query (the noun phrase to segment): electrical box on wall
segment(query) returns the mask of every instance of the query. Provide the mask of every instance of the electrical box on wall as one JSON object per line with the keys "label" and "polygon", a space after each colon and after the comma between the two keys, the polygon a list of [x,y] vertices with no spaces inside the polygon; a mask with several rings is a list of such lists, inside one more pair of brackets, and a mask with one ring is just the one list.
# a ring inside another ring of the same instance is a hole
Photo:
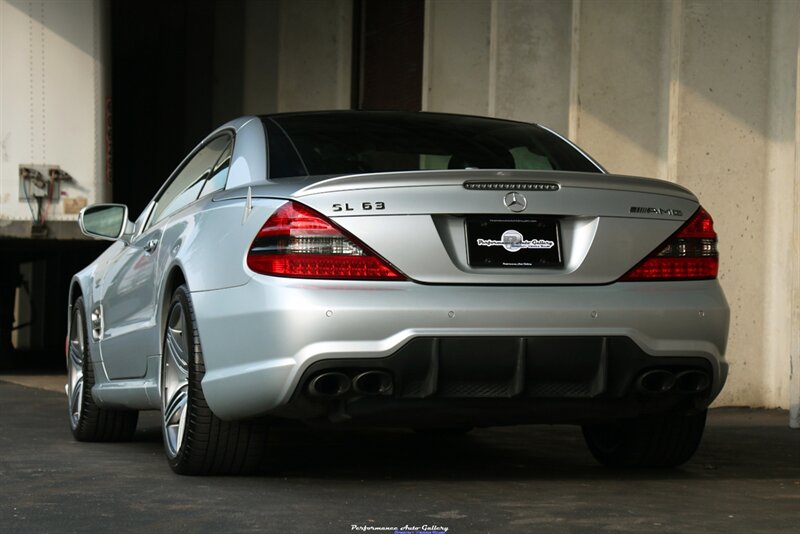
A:
{"label": "electrical box on wall", "polygon": [[[30,212],[32,224],[31,237],[48,237],[47,226],[47,218],[53,214],[76,215],[87,205],[87,198],[80,195],[80,186],[75,184],[71,175],[55,165],[21,164],[19,168],[19,188],[20,196],[19,200],[26,204]],[[77,188],[79,194],[70,196],[70,192],[74,193]]]}
{"label": "electrical box on wall", "polygon": [[[41,165],[31,164],[24,164],[19,166],[19,189],[20,193],[19,200],[24,201],[29,204],[32,200],[41,199],[47,199],[49,203],[60,198],[61,190],[61,172],[58,166]],[[66,179],[71,179],[68,174]]]}

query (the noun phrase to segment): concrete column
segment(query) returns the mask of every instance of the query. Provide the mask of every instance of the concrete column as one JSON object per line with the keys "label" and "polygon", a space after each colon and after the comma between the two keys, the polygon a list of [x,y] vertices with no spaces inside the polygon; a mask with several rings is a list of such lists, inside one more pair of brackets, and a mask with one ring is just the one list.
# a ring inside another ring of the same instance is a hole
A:
{"label": "concrete column", "polygon": [[280,0],[280,26],[278,70],[278,111],[327,109],[342,109],[350,107],[352,22],[352,0]]}
{"label": "concrete column", "polygon": [[792,346],[793,270],[798,260],[792,246],[797,237],[793,224],[798,210],[794,194],[797,171],[796,153],[798,146],[796,123],[798,39],[798,21],[800,17],[800,4],[794,1],[776,0],[771,4],[770,23],[770,65],[768,103],[769,123],[768,137],[769,143],[764,215],[765,233],[764,311],[763,353],[765,368],[763,387],[766,405],[785,406],[789,398],[790,377],[793,373],[791,362]]}
{"label": "concrete column", "polygon": [[574,140],[614,173],[666,178],[670,49],[669,22],[671,3],[661,1],[613,0],[604,2],[588,1],[580,3],[577,79],[578,116]]}
{"label": "concrete column", "polygon": [[694,191],[715,219],[719,240],[721,266],[719,278],[728,296],[731,309],[731,322],[727,357],[730,363],[730,385],[722,393],[719,403],[737,405],[767,405],[770,393],[764,391],[766,361],[775,356],[763,354],[763,341],[767,326],[764,320],[767,228],[765,222],[765,206],[767,198],[768,109],[770,51],[769,14],[768,4],[756,0],[726,3],[723,9],[717,1],[689,0],[684,3],[680,71],[680,94],[678,100],[677,181]]}
{"label": "concrete column", "polygon": [[263,114],[278,111],[278,61],[280,9],[281,5],[278,0],[247,0],[244,6],[244,24],[245,28],[244,41],[244,69],[242,103],[242,114]]}
{"label": "concrete column", "polygon": [[721,3],[714,0],[580,0],[549,2],[502,0],[428,0],[426,18],[424,109],[494,115],[541,122],[569,134],[613,172],[658,177],[678,182],[691,189],[716,220],[721,258],[720,280],[728,297],[732,314],[727,357],[731,365],[730,380],[717,405],[792,406],[793,422],[800,426],[800,122],[798,80],[800,4],[793,0],[742,0]]}
{"label": "concrete column", "polygon": [[570,1],[553,2],[548,0],[503,0],[496,3],[496,59],[494,86],[494,100],[491,104],[497,117],[539,122],[566,135],[569,121],[570,54],[572,37],[572,6]]}
{"label": "concrete column", "polygon": [[539,122],[565,133],[568,129],[570,62],[564,59],[570,57],[572,18],[572,5],[569,1],[555,2],[544,0],[429,0],[426,5],[426,29],[423,109],[431,111],[460,112]]}
{"label": "concrete column", "polygon": [[795,53],[795,83],[794,87],[795,97],[794,153],[795,157],[794,178],[793,234],[792,243],[792,261],[793,265],[792,290],[790,342],[791,351],[790,356],[790,394],[789,398],[790,414],[790,426],[794,428],[800,428],[800,29],[798,21],[800,18],[795,11],[795,37],[797,45]]}
{"label": "concrete column", "polygon": [[215,127],[243,114],[243,101],[245,70],[244,56],[248,51],[244,46],[245,24],[245,6],[238,2],[215,2],[214,7],[213,85],[212,90],[212,123]]}
{"label": "concrete column", "polygon": [[491,22],[491,3],[487,0],[426,0],[422,109],[428,111],[449,112],[487,115],[489,109],[488,99],[489,87],[489,57]]}

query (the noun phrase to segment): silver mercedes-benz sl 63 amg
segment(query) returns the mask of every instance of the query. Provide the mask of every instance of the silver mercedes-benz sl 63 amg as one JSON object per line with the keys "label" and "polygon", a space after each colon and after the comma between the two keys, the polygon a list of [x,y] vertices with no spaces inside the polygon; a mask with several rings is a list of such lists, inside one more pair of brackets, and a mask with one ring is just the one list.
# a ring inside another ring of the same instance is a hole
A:
{"label": "silver mercedes-benz sl 63 amg", "polygon": [[718,280],[717,238],[712,219],[691,192],[675,183],[611,174],[569,141],[541,125],[489,118],[433,113],[339,111],[278,114],[236,119],[215,130],[186,157],[133,223],[124,204],[87,206],[78,218],[84,234],[115,242],[70,282],[67,356],[69,424],[76,440],[112,441],[132,438],[140,410],[160,410],[167,460],[179,474],[254,473],[270,463],[265,445],[268,428],[289,421],[307,424],[391,426],[452,435],[487,426],[544,423],[580,424],[590,451],[599,462],[611,467],[676,466],[690,459],[701,441],[708,407],[725,384],[728,366],[724,360],[730,313]]}

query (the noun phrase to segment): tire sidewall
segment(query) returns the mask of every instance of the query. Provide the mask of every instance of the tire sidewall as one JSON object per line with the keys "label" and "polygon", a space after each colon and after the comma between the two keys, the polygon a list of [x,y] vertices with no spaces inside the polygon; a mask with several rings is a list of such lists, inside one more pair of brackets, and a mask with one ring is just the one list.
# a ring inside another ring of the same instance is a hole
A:
{"label": "tire sidewall", "polygon": [[[71,335],[75,327],[75,317],[79,314],[82,320],[83,340],[81,370],[83,377],[83,388],[80,411],[80,415],[76,423],[73,425],[72,408],[72,397],[73,391],[69,391],[67,404],[68,420],[72,434],[76,439],[80,440],[84,439],[85,428],[88,412],[93,406],[91,391],[94,384],[91,356],[90,340],[88,336],[88,330],[83,297],[78,297],[73,304],[68,341],[71,342]],[[67,353],[67,365],[72,367],[71,356]]]}
{"label": "tire sidewall", "polygon": [[[202,355],[199,349],[199,343],[190,296],[187,287],[183,285],[176,289],[168,307],[161,338],[162,342],[162,354],[160,368],[159,383],[161,422],[165,453],[168,461],[173,470],[180,473],[185,471],[191,455],[190,451],[192,438],[192,422],[196,417],[196,409],[198,397],[202,398],[200,387],[203,373],[202,368],[198,370],[198,363],[202,363]],[[165,414],[165,403],[163,386],[166,358],[166,334],[169,323],[169,319],[175,306],[181,306],[184,317],[184,323],[187,355],[188,379],[185,427],[181,442],[175,455],[171,455],[167,442]]]}

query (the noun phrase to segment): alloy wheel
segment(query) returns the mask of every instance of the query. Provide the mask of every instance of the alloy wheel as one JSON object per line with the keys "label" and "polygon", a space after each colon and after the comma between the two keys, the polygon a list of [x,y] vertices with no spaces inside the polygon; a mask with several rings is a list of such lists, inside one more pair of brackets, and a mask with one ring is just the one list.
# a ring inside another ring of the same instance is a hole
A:
{"label": "alloy wheel", "polygon": [[188,350],[186,322],[185,312],[180,302],[175,302],[170,311],[165,336],[163,355],[162,378],[162,421],[164,429],[164,435],[167,452],[173,458],[177,456],[183,444],[188,412],[188,363],[187,358]]}
{"label": "alloy wheel", "polygon": [[83,405],[84,378],[83,367],[86,346],[84,316],[81,309],[75,306],[73,310],[68,349],[68,374],[67,393],[69,401],[70,423],[73,430],[77,428],[81,416]]}

